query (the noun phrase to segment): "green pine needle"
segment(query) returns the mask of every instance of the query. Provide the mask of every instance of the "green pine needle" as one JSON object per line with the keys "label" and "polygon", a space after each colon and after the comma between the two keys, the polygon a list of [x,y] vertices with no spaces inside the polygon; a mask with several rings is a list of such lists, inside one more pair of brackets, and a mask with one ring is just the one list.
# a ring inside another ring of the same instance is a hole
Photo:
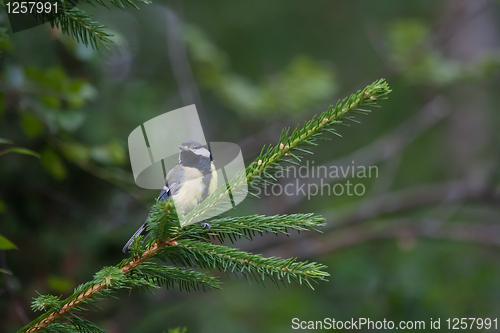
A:
{"label": "green pine needle", "polygon": [[[245,173],[238,174],[230,181],[232,194],[237,193],[243,189],[259,187],[277,181],[273,175],[284,170],[281,162],[297,165],[304,153],[313,154],[309,147],[318,146],[317,141],[328,139],[325,134],[337,134],[335,126],[345,126],[344,120],[356,121],[351,117],[346,116],[351,112],[355,112],[366,115],[370,113],[364,107],[377,107],[376,100],[386,99],[391,90],[385,80],[380,79],[365,88],[338,102],[335,107],[331,106],[326,112],[314,117],[309,121],[304,123],[302,129],[298,126],[290,134],[290,128],[285,128],[281,133],[278,143],[274,146],[263,147],[259,156],[246,168]],[[225,202],[228,195],[226,187],[220,187],[212,194],[185,216],[183,224],[187,226],[199,221],[205,220],[205,216],[216,214],[225,210]]]}
{"label": "green pine needle", "polygon": [[216,277],[188,269],[170,266],[165,266],[150,262],[146,262],[138,267],[133,274],[134,278],[143,279],[159,287],[167,287],[165,288],[170,289],[177,285],[178,285],[181,291],[202,290],[206,291],[208,289],[220,289],[220,283]]}
{"label": "green pine needle", "polygon": [[260,283],[264,283],[264,277],[266,277],[276,284],[292,281],[301,284],[305,284],[313,289],[311,282],[325,281],[329,274],[323,271],[327,266],[313,262],[297,262],[296,258],[286,259],[274,258],[276,257],[265,258],[260,255],[253,254],[224,246],[193,240],[183,240],[172,246],[164,247],[158,255],[177,263],[189,266],[198,266],[202,268],[215,268],[228,273],[241,273],[245,278],[255,280]]}
{"label": "green pine needle", "polygon": [[81,42],[86,45],[90,45],[94,48],[98,49],[98,43],[108,49],[107,44],[112,42],[109,34],[104,31],[106,27],[92,20],[92,16],[86,14],[81,10],[75,7],[71,9],[61,12],[56,19],[50,21],[52,27],[60,28],[62,32],[73,37],[79,42]]}
{"label": "green pine needle", "polygon": [[[58,7],[58,13],[55,19],[52,13],[47,13],[43,12],[34,14],[37,20],[41,22],[46,22],[50,21],[51,26],[60,29],[65,34],[72,37],[77,41],[96,49],[101,45],[108,49],[108,44],[112,43],[111,35],[106,32],[106,26],[92,20],[92,16],[87,14],[82,10],[77,8],[74,1],[56,0]],[[139,9],[136,2],[151,4],[150,0],[110,0],[111,4],[121,9],[130,8]],[[98,5],[109,8],[103,0],[84,0],[84,2],[93,6]],[[0,0],[0,6],[5,7],[5,0]]]}
{"label": "green pine needle", "polygon": [[280,215],[268,216],[256,215],[237,217],[231,217],[217,218],[210,220],[211,229],[209,230],[198,224],[187,227],[182,230],[182,237],[194,237],[199,235],[208,240],[210,235],[216,237],[222,244],[228,237],[232,243],[239,238],[245,238],[251,241],[257,234],[261,236],[265,233],[289,235],[288,230],[294,230],[298,232],[312,230],[322,232],[315,228],[324,227],[324,218],[311,214],[302,214]]}

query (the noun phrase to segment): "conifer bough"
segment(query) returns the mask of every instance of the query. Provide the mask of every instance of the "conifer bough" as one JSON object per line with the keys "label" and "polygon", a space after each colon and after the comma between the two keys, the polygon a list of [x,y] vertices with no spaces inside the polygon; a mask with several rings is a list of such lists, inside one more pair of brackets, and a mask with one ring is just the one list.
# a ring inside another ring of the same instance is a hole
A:
{"label": "conifer bough", "polygon": [[[105,332],[93,323],[78,316],[93,303],[113,295],[116,291],[134,288],[150,290],[162,287],[171,288],[178,284],[181,290],[219,289],[221,282],[213,275],[196,271],[191,268],[217,269],[227,273],[240,274],[248,280],[263,283],[266,278],[278,285],[293,281],[313,288],[311,282],[325,281],[329,274],[323,271],[327,266],[313,262],[298,262],[296,258],[282,259],[273,257],[269,258],[210,242],[211,237],[217,239],[222,243],[228,239],[232,242],[242,237],[252,240],[257,233],[288,234],[288,230],[304,231],[313,230],[324,225],[324,218],[310,214],[299,214],[268,216],[216,217],[209,220],[212,229],[208,230],[197,224],[180,227],[174,204],[170,201],[154,204],[148,219],[147,228],[149,232],[147,239],[137,238],[131,246],[131,257],[114,266],[106,267],[95,274],[92,280],[76,288],[73,294],[64,300],[52,295],[41,295],[33,300],[32,309],[46,312],[17,332]],[[230,182],[233,192],[246,183],[253,187],[273,183],[277,179],[272,175],[283,170],[282,162],[296,164],[300,162],[303,154],[312,154],[310,148],[317,145],[317,141],[331,139],[322,135],[329,133],[340,136],[334,127],[338,125],[345,125],[344,120],[359,122],[347,114],[353,113],[366,114],[370,111],[361,107],[376,107],[376,101],[382,99],[391,91],[385,81],[381,79],[330,107],[327,111],[298,127],[289,136],[290,128],[283,129],[277,145],[263,148],[258,158],[247,167],[245,174],[238,175]],[[221,188],[211,195],[185,217],[195,220],[206,210],[217,206],[225,189]],[[185,268],[157,264],[153,258],[184,265]]]}
{"label": "conifer bough", "polygon": [[[54,16],[53,12],[47,12],[43,11],[40,13],[34,12],[33,14],[39,22],[50,22],[51,26],[61,30],[65,34],[72,37],[77,41],[96,49],[101,45],[108,49],[108,44],[112,43],[111,35],[106,32],[107,27],[93,20],[91,15],[87,15],[84,11],[74,6],[77,4],[86,3],[94,6],[97,4],[108,8],[107,3],[103,0],[72,0],[68,1],[62,0],[49,0],[53,3],[57,3],[58,13]],[[128,8],[132,8],[139,9],[136,3],[141,3],[150,4],[150,0],[109,0],[111,4],[121,9]],[[6,0],[0,0],[0,6],[5,7]]]}

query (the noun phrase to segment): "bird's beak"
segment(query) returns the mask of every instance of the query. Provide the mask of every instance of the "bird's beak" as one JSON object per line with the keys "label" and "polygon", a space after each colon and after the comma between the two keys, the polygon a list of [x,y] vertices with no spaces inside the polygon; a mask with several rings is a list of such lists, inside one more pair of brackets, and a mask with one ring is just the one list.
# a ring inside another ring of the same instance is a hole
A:
{"label": "bird's beak", "polygon": [[178,148],[183,151],[186,151],[188,148],[187,147],[183,145],[179,145]]}

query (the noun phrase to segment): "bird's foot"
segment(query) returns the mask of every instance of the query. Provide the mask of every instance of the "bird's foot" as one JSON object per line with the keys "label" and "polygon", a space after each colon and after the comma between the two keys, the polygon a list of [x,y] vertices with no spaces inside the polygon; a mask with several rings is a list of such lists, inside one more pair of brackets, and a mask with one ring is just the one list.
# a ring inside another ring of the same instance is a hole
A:
{"label": "bird's foot", "polygon": [[200,225],[204,226],[202,227],[204,228],[208,227],[209,232],[211,228],[211,227],[209,223],[207,222],[200,222]]}

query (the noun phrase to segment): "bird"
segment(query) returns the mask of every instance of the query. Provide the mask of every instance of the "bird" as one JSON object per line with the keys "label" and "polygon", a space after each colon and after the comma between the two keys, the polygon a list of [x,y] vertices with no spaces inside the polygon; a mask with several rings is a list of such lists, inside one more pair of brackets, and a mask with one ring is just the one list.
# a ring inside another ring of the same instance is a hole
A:
{"label": "bird", "polygon": [[[212,155],[207,147],[196,141],[188,140],[179,145],[179,164],[170,170],[167,175],[165,180],[165,184],[157,199],[163,202],[171,198],[174,200],[177,210],[181,209],[186,214],[189,212],[217,189],[218,176]],[[145,223],[136,231],[123,248],[124,253],[128,251],[131,245],[138,236],[146,232],[147,218]],[[201,223],[204,227],[211,226],[207,223]]]}

